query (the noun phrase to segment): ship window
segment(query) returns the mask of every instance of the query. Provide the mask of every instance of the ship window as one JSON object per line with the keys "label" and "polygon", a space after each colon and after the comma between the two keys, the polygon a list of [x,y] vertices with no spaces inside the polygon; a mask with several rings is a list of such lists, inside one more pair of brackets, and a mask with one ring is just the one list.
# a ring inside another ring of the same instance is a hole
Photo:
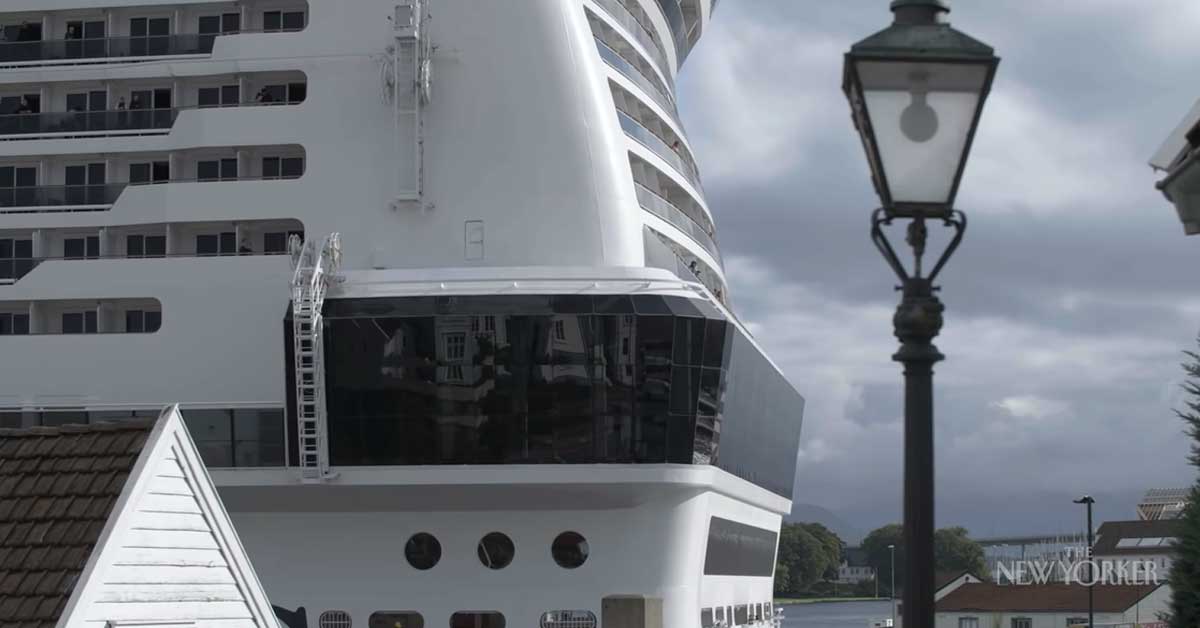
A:
{"label": "ship window", "polygon": [[323,611],[319,617],[318,624],[319,628],[352,628],[352,623],[351,618],[348,612],[339,610]]}
{"label": "ship window", "polygon": [[296,235],[303,241],[303,231],[288,231],[286,232],[269,232],[263,234],[263,250],[265,254],[282,254],[288,252],[288,241],[292,235]]}
{"label": "ship window", "polygon": [[170,175],[169,161],[155,161],[146,163],[131,163],[129,166],[129,181],[131,184],[164,183],[169,181]]}
{"label": "ship window", "polygon": [[166,235],[145,235],[133,234],[126,236],[126,253],[127,257],[143,258],[146,257],[164,257],[166,254]]}
{"label": "ship window", "polygon": [[196,236],[196,254],[199,256],[232,255],[236,254],[236,232],[223,232],[218,234],[201,234]]}
{"label": "ship window", "polygon": [[705,608],[701,610],[701,628],[711,628],[715,625],[712,608]]}
{"label": "ship window", "polygon": [[21,313],[0,313],[0,336],[9,335],[25,335],[29,334],[29,315]]}
{"label": "ship window", "polygon": [[206,160],[197,162],[197,179],[200,181],[210,181],[233,180],[237,178],[238,174],[238,160],[235,158],[225,158],[218,160]]}
{"label": "ship window", "polygon": [[741,625],[749,623],[748,605],[737,605],[734,610],[734,624]]}
{"label": "ship window", "polygon": [[289,157],[285,158],[277,157],[267,157],[262,159],[262,177],[268,179],[288,178],[286,179],[299,178],[304,173],[304,159],[301,157]]}
{"label": "ship window", "polygon": [[450,619],[450,628],[505,628],[506,622],[504,616],[498,612],[455,612]]}
{"label": "ship window", "polygon": [[539,623],[540,628],[596,628],[597,622],[595,614],[587,610],[557,610],[542,613]]}
{"label": "ship window", "polygon": [[206,87],[198,89],[198,103],[199,107],[235,106],[240,104],[240,92],[238,84],[216,87]]}
{"label": "ship window", "polygon": [[266,32],[297,31],[303,29],[305,25],[305,13],[302,11],[268,11],[263,13],[263,30]]}
{"label": "ship window", "polygon": [[554,539],[552,546],[552,555],[556,563],[563,568],[572,569],[582,566],[589,556],[589,544],[583,536],[575,532],[563,532]]}
{"label": "ship window", "polygon": [[[493,532],[484,536],[480,541],[477,548],[477,552],[479,559],[484,566],[493,569],[501,569],[508,566],[513,560],[515,553],[515,548],[511,539],[505,534],[498,532]],[[502,617],[500,626],[504,625]]]}
{"label": "ship window", "polygon": [[370,616],[369,621],[368,628],[424,628],[424,622],[423,617],[420,613],[413,611],[376,611]]}
{"label": "ship window", "polygon": [[33,267],[32,239],[0,239],[0,282],[19,279],[29,272]]}
{"label": "ship window", "polygon": [[93,334],[97,333],[97,313],[93,310],[82,312],[69,312],[63,313],[61,317],[62,331],[63,334]]}
{"label": "ship window", "polygon": [[227,14],[216,15],[200,16],[198,20],[198,33],[202,35],[211,35],[235,33],[240,31],[240,13],[225,13]]}
{"label": "ship window", "polygon": [[99,246],[99,236],[88,236],[79,238],[70,238],[64,239],[64,257],[67,259],[94,259],[100,257]]}
{"label": "ship window", "polygon": [[[440,560],[442,551],[439,541],[432,534],[421,532],[410,537],[405,546],[405,556],[410,565],[419,570],[428,570],[435,566]],[[374,625],[374,618],[371,623]]]}
{"label": "ship window", "polygon": [[161,312],[150,310],[127,310],[125,314],[126,333],[152,333],[158,331],[161,325]]}

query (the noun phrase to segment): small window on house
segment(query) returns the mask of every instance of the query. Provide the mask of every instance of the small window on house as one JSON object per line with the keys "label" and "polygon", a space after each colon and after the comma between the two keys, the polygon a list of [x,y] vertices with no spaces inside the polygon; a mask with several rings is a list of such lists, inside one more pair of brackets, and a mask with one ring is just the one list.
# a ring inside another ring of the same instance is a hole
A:
{"label": "small window on house", "polygon": [[979,619],[976,617],[960,617],[958,621],[958,628],[980,628],[979,623]]}
{"label": "small window on house", "polygon": [[701,628],[711,628],[715,625],[712,608],[703,608],[701,611]]}
{"label": "small window on house", "polygon": [[[501,569],[511,564],[515,554],[515,548],[511,539],[505,534],[498,532],[493,532],[484,536],[480,541],[477,547],[478,558],[483,565],[491,569]],[[503,626],[503,618],[501,618],[501,626]]]}
{"label": "small window on house", "polygon": [[370,616],[369,621],[368,628],[424,628],[424,622],[423,617],[420,613],[413,611],[377,611]]}
{"label": "small window on house", "polygon": [[743,625],[749,623],[749,614],[747,605],[737,605],[734,610],[734,623],[738,625]]}
{"label": "small window on house", "polygon": [[497,612],[478,612],[474,611],[470,612],[463,611],[454,613],[450,620],[450,628],[505,628],[506,623],[503,615]]}
{"label": "small window on house", "polygon": [[159,330],[161,323],[161,312],[152,310],[127,310],[125,314],[126,333],[153,333]]}
{"label": "small window on house", "polygon": [[63,313],[61,317],[62,329],[62,334],[93,334],[97,333],[97,313],[93,310],[82,312],[71,312]]}
{"label": "small window on house", "polygon": [[596,628],[597,622],[595,614],[587,610],[556,610],[544,612],[539,621],[539,628]]}
{"label": "small window on house", "polygon": [[405,546],[405,556],[410,565],[419,570],[428,570],[435,566],[440,560],[442,553],[440,543],[432,534],[421,532],[410,537]]}
{"label": "small window on house", "polygon": [[1066,624],[1065,628],[1083,628],[1087,626],[1088,620],[1086,617],[1070,617],[1066,619]]}
{"label": "small window on house", "polygon": [[329,610],[321,613],[318,620],[318,628],[352,628],[352,622],[349,612],[338,610]]}
{"label": "small window on house", "polygon": [[1032,618],[1024,617],[1015,617],[1011,619],[1011,628],[1032,628]]}

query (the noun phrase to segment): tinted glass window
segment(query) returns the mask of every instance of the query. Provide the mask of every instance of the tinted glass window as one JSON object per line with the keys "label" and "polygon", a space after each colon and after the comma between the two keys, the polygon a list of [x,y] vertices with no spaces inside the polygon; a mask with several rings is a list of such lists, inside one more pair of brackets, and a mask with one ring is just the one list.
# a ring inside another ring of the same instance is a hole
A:
{"label": "tinted glass window", "polygon": [[450,628],[505,628],[506,623],[503,615],[497,612],[459,612],[452,614],[450,622]]}
{"label": "tinted glass window", "polygon": [[656,305],[646,296],[564,296],[397,298],[326,301],[326,358],[331,456],[335,465],[598,463],[618,462],[712,464],[787,497],[791,492],[803,399],[753,345],[730,322],[665,312],[700,312],[665,298]]}
{"label": "tinted glass window", "polygon": [[580,567],[587,560],[589,553],[589,547],[585,537],[575,532],[564,532],[556,537],[551,547],[552,557],[559,566],[569,569]]}
{"label": "tinted glass window", "polygon": [[424,628],[424,622],[422,614],[412,611],[379,611],[371,614],[368,624],[368,628]]}
{"label": "tinted glass window", "polygon": [[181,412],[186,424],[205,464],[211,467],[233,467],[233,435],[232,412],[228,410],[208,410],[194,409]]}
{"label": "tinted glass window", "polygon": [[405,555],[409,564],[419,570],[428,570],[435,566],[440,560],[442,551],[440,543],[433,535],[423,532],[412,535],[405,544]]}
{"label": "tinted glass window", "polygon": [[485,566],[491,569],[501,569],[511,564],[515,554],[515,548],[511,539],[505,534],[498,532],[493,532],[484,536],[480,541],[477,548],[477,552],[480,562]]}

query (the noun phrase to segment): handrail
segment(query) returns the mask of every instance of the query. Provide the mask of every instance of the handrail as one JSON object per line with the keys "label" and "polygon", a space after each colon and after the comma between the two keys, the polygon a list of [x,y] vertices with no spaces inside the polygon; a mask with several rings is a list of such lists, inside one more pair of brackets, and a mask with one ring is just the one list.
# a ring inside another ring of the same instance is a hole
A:
{"label": "handrail", "polygon": [[288,255],[287,251],[267,252],[253,252],[246,252],[208,254],[190,253],[152,254],[139,255],[119,254],[92,255],[88,256],[49,256],[4,258],[0,259],[0,285],[7,285],[17,282],[31,272],[35,268],[45,262],[66,261],[83,261],[129,259],[170,259],[193,258],[228,257],[270,257]]}
{"label": "handrail", "polygon": [[595,38],[600,55],[605,62],[638,86],[660,106],[678,121],[678,115],[674,100],[665,92],[665,88],[658,86],[640,70],[599,38]]}
{"label": "handrail", "polygon": [[640,122],[622,110],[618,109],[618,113],[623,130],[630,136],[672,165],[682,174],[703,194],[703,189],[696,163],[681,152],[671,147],[660,137]]}
{"label": "handrail", "polygon": [[0,188],[0,214],[11,213],[10,208],[40,207],[104,206],[114,205],[126,187],[158,185],[177,183],[205,183],[244,181],[295,180],[300,176],[240,176],[220,178],[176,178],[163,181],[119,182],[102,184],[82,185],[25,186]]}
{"label": "handrail", "polygon": [[240,29],[236,31],[217,33],[193,33],[135,36],[108,36],[104,37],[0,42],[0,62],[64,61],[113,58],[211,54],[216,37],[227,35],[242,34],[299,32],[304,29],[282,29]]}
{"label": "handrail", "polygon": [[605,9],[607,13],[626,28],[630,33],[651,55],[668,76],[667,68],[669,68],[665,48],[651,27],[643,23],[625,4],[622,0],[593,0]]}
{"label": "handrail", "polygon": [[289,102],[250,102],[215,105],[193,105],[164,108],[119,109],[107,110],[0,114],[0,136],[17,135],[87,133],[105,131],[129,131],[170,129],[174,124],[180,112],[192,110],[205,109],[292,105],[299,104],[304,101]]}
{"label": "handrail", "polygon": [[712,234],[686,212],[640,183],[635,182],[636,190],[640,206],[645,210],[662,218],[690,237],[699,244],[715,258],[719,263],[723,263],[719,248]]}

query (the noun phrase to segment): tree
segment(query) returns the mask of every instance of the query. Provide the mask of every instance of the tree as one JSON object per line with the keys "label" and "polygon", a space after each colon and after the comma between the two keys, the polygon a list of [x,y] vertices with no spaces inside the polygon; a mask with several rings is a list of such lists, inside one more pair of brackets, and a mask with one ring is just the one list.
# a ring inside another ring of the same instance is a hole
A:
{"label": "tree", "polygon": [[788,570],[788,582],[792,593],[802,591],[820,579],[825,570],[827,559],[823,545],[801,524],[785,524],[781,532],[778,562]]}
{"label": "tree", "polygon": [[775,569],[774,584],[774,596],[779,597],[789,595],[794,591],[791,583],[790,570],[788,566],[781,561],[778,561]]}
{"label": "tree", "polygon": [[822,576],[826,579],[836,579],[841,562],[843,543],[837,535],[820,523],[802,523],[801,525],[822,545],[825,567],[822,572]]}
{"label": "tree", "polygon": [[[1170,628],[1193,628],[1200,625],[1200,478],[1191,488],[1188,504],[1182,514],[1174,548],[1175,556],[1169,579],[1172,591],[1169,621]],[[1188,397],[1185,410],[1176,410],[1177,415],[1185,422],[1187,433],[1192,440],[1189,462],[1200,469],[1200,354],[1188,350],[1185,354],[1190,361],[1182,365],[1187,377],[1182,386]]]}
{"label": "tree", "polygon": [[905,555],[902,542],[903,536],[903,530],[901,524],[888,524],[873,531],[864,538],[861,547],[867,555],[867,561],[870,566],[874,567],[880,581],[880,595],[891,595],[892,552],[887,546],[895,544],[895,572],[898,577],[897,584],[902,587],[905,559]]}
{"label": "tree", "polygon": [[936,530],[934,537],[935,569],[941,571],[950,571],[957,572],[965,570],[969,571],[981,578],[986,577],[985,569],[984,551],[980,545],[968,537],[968,531],[961,527],[952,527]]}

